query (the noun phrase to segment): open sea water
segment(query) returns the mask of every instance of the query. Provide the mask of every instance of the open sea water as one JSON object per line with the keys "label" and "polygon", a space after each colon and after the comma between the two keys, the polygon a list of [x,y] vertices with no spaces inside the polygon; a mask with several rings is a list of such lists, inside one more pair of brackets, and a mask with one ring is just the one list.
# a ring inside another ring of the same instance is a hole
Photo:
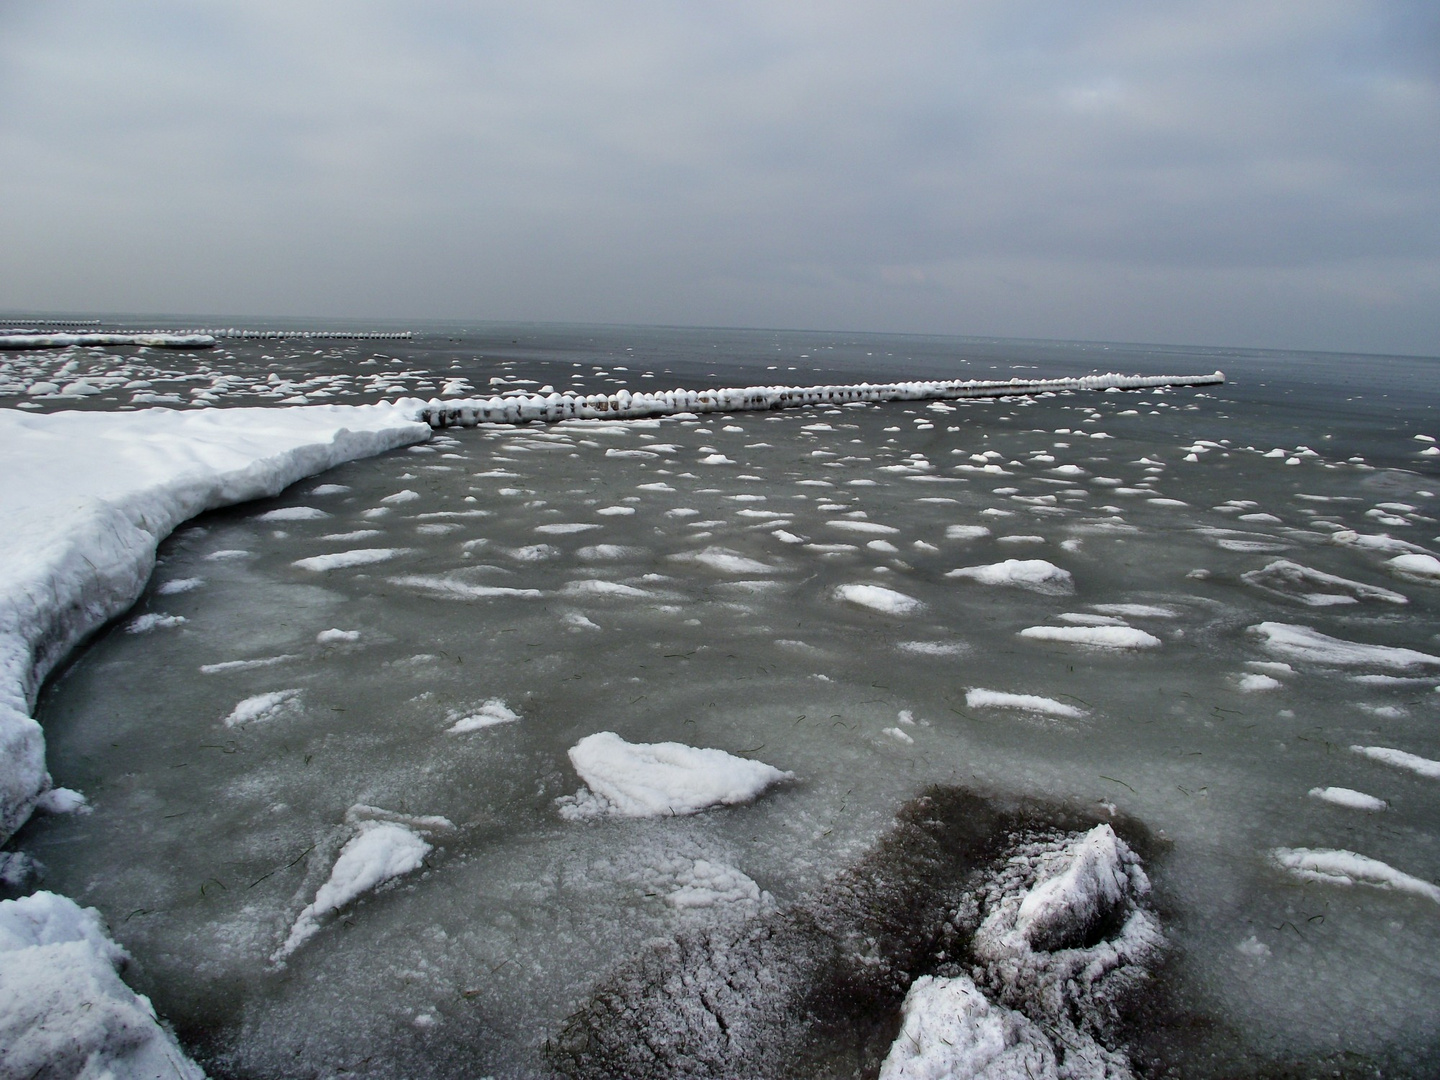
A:
{"label": "open sea water", "polygon": [[[427,444],[334,469],[270,499],[203,515],[170,537],[146,595],[50,681],[39,708],[55,782],[87,794],[93,813],[35,818],[14,842],[47,866],[45,885],[101,910],[134,961],[128,975],[212,1076],[550,1076],[556,1035],[615,969],[658,941],[800,905],[876,848],[903,805],[937,784],[1003,800],[1024,796],[1135,824],[1150,837],[1149,871],[1166,938],[1166,961],[1129,1037],[1136,1070],[1147,1075],[1435,1075],[1440,1047],[1440,902],[1409,891],[1303,880],[1277,865],[1276,849],[1353,850],[1430,884],[1440,879],[1440,781],[1351,750],[1372,745],[1440,759],[1440,580],[1400,571],[1395,556],[1440,551],[1440,456],[1424,454],[1440,434],[1440,360],[807,332],[441,324],[408,341],[230,340],[202,353],[100,349],[1,357],[0,392],[35,409],[360,402],[416,396],[961,378],[1227,372],[1225,386],[446,430]],[[557,801],[582,787],[566,750],[597,731],[724,750],[796,773],[753,803],[675,818],[570,821]],[[450,819],[422,868],[351,904],[280,965],[271,959],[335,862],[354,806]],[[1036,588],[950,573],[1009,560],[1045,560],[1071,576]],[[1413,650],[1305,652],[1260,624],[1302,627],[1352,644]],[[1144,647],[1087,647],[1041,628],[1140,629]],[[805,1075],[873,1075],[873,1058],[838,1045]],[[881,586],[915,602],[881,610],[846,601],[851,584]],[[24,394],[36,381],[84,379],[99,392],[80,399]],[[1384,810],[1353,809],[1315,794],[1332,787],[1373,795]],[[356,550],[387,553],[355,566],[315,557]],[[460,720],[506,712],[520,719],[452,731]]]}

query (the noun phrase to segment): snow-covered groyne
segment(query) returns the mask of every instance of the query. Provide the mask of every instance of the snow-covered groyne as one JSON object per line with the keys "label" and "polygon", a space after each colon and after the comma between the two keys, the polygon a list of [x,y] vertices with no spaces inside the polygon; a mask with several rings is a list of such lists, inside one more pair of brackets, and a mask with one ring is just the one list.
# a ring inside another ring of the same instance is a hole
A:
{"label": "snow-covered groyne", "polygon": [[18,333],[0,334],[0,349],[13,350],[66,348],[80,346],[140,346],[182,349],[212,348],[218,340],[211,334],[189,333],[183,334],[159,332],[131,333],[86,332],[82,333]]}
{"label": "snow-covered groyne", "polygon": [[622,389],[612,394],[540,393],[442,401],[435,398],[422,406],[421,417],[433,427],[474,426],[484,423],[519,423],[573,419],[631,419],[687,413],[763,411],[821,405],[1020,396],[1086,390],[1128,390],[1224,384],[1222,371],[1207,374],[1142,376],[1111,373],[1060,379],[958,380],[792,386],[758,386],[696,390],[681,389],[635,393]]}

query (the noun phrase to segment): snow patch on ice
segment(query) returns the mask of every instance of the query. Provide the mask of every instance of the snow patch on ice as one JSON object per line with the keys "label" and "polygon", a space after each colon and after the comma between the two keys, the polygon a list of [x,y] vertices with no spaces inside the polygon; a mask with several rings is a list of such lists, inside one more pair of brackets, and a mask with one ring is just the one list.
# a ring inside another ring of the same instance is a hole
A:
{"label": "snow patch on ice", "polygon": [[1377,761],[1413,772],[1430,779],[1440,779],[1440,761],[1425,758],[1400,750],[1386,747],[1353,745],[1350,750]]}
{"label": "snow patch on ice", "polygon": [[1068,719],[1079,719],[1088,715],[1086,710],[1049,698],[1037,695],[1009,693],[979,688],[973,688],[966,691],[966,704],[968,708],[1005,708]]}
{"label": "snow patch on ice", "polygon": [[363,548],[304,558],[293,562],[294,566],[310,571],[319,572],[376,564],[387,561],[408,553],[413,549],[406,548]]}
{"label": "snow patch on ice", "polygon": [[900,592],[881,586],[859,583],[836,586],[833,594],[835,599],[886,614],[895,615],[909,615],[924,608],[923,602]]}
{"label": "snow patch on ice", "polygon": [[1311,789],[1307,794],[1312,798],[1338,806],[1369,812],[1380,812],[1387,809],[1388,804],[1383,800],[1352,789],[1337,787],[1316,788]]}
{"label": "snow patch on ice", "polygon": [[491,698],[483,703],[478,710],[464,714],[453,714],[450,718],[453,722],[446,732],[456,734],[466,733],[494,726],[518,721],[521,717],[500,698]]}
{"label": "snow patch on ice", "polygon": [[1074,592],[1074,580],[1069,572],[1045,560],[1034,559],[1028,560],[1008,559],[998,563],[961,568],[947,572],[946,577],[970,580],[987,585],[1015,586],[1048,595],[1066,595]]}
{"label": "snow patch on ice", "polygon": [[1263,646],[1274,652],[1297,659],[1342,666],[1377,666],[1395,669],[1406,669],[1424,665],[1440,665],[1440,657],[1405,648],[1362,644],[1331,637],[1304,626],[1271,622],[1266,622],[1250,627],[1248,632],[1262,639]]}
{"label": "snow patch on ice", "polygon": [[575,795],[557,799],[560,816],[573,821],[602,816],[639,818],[694,814],[712,807],[752,801],[770,786],[795,776],[758,761],[741,758],[717,749],[697,748],[674,742],[628,743],[613,732],[600,732],[583,738],[569,750],[570,761],[586,786]]}
{"label": "snow patch on ice", "polygon": [[244,726],[250,723],[271,721],[298,710],[301,704],[302,693],[301,689],[288,689],[265,693],[247,698],[237,704],[223,722],[226,727]]}
{"label": "snow patch on ice", "polygon": [[1440,886],[1405,873],[1381,861],[1342,849],[1278,848],[1271,852],[1271,859],[1283,869],[1304,880],[1347,886],[1359,884],[1381,889],[1408,893],[1440,903]]}
{"label": "snow patch on ice", "polygon": [[1067,626],[1062,627],[1034,626],[1021,629],[1017,635],[1030,639],[1109,649],[1138,649],[1159,647],[1162,643],[1161,639],[1137,628],[1113,626],[1099,627]]}

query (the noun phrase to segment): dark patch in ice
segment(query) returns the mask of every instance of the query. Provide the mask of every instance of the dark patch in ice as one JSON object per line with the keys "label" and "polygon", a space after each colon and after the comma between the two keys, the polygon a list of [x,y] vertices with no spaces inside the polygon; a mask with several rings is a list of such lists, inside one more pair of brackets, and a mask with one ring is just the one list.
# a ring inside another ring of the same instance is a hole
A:
{"label": "dark patch in ice", "polygon": [[[954,787],[933,787],[900,808],[894,828],[859,863],[795,904],[738,924],[698,928],[652,942],[604,979],[546,1047],[557,1073],[575,1080],[604,1077],[875,1076],[899,1030],[901,1002],[917,976],[970,974],[995,964],[976,953],[977,931],[992,907],[1012,854],[1066,838],[1076,840],[1103,819],[1087,810],[1026,798],[992,798]],[[1113,1049],[1123,1037],[1131,996],[1148,978],[1143,968],[1129,969],[1106,987],[1094,1016],[1074,1007],[1068,1023]],[[1068,938],[1093,943],[1140,910],[1132,900],[1122,912],[1098,907]],[[1106,821],[1142,858],[1156,855],[1157,845],[1136,821],[1112,818]],[[1023,987],[1006,1003],[1025,1008]]]}

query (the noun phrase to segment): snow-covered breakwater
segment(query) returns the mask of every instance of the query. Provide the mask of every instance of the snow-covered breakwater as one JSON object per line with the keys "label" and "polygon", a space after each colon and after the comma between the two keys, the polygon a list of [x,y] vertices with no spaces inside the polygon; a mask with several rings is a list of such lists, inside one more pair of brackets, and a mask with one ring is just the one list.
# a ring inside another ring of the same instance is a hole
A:
{"label": "snow-covered breakwater", "polygon": [[1111,373],[1073,378],[1022,380],[951,380],[804,386],[760,386],[633,393],[623,389],[611,394],[586,395],[564,392],[430,402],[423,407],[421,417],[433,427],[474,426],[484,423],[522,423],[539,420],[588,419],[634,419],[675,414],[773,410],[820,405],[1021,396],[1082,390],[1127,390],[1224,384],[1224,373],[1217,371],[1209,374],[1140,376]]}
{"label": "snow-covered breakwater", "polygon": [[69,348],[79,346],[140,346],[182,349],[211,348],[216,345],[216,337],[210,334],[138,333],[97,333],[16,333],[0,335],[0,349],[13,350]]}

